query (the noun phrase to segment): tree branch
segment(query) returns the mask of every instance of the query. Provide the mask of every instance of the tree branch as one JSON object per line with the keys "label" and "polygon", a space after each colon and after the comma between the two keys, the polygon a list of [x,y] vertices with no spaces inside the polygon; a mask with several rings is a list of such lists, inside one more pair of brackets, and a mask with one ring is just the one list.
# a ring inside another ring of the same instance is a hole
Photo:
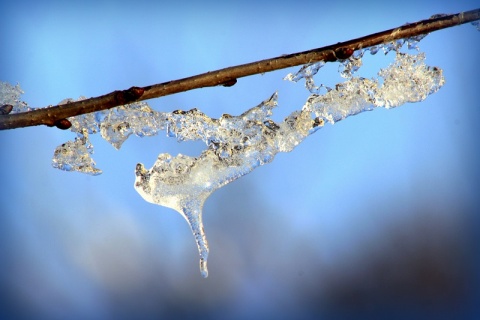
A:
{"label": "tree branch", "polygon": [[190,77],[144,87],[133,87],[127,90],[113,92],[105,95],[71,103],[16,114],[0,115],[0,130],[40,125],[55,126],[62,129],[68,128],[70,123],[65,118],[107,109],[133,102],[174,94],[199,88],[216,86],[220,85],[231,86],[236,83],[237,78],[258,74],[319,61],[334,61],[348,58],[356,50],[390,42],[395,40],[417,36],[450,27],[459,25],[480,19],[480,8],[470,11],[449,15],[436,15],[431,18],[344,42],[315,49],[231,67],[205,73]]}

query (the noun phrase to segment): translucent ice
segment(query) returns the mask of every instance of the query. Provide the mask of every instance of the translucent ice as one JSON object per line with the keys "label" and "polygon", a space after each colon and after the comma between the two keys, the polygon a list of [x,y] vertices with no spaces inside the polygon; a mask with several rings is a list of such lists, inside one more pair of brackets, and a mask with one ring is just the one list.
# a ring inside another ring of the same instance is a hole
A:
{"label": "translucent ice", "polygon": [[362,65],[363,64],[362,59],[364,52],[363,50],[358,50],[354,52],[354,54],[350,57],[340,62],[339,69],[339,73],[342,77],[347,79],[353,77],[353,74],[359,70]]}
{"label": "translucent ice", "polygon": [[[204,202],[215,190],[248,173],[259,166],[272,161],[276,153],[290,151],[306,137],[314,127],[315,123],[310,117],[310,112],[297,111],[285,119],[283,123],[277,124],[268,118],[272,109],[276,104],[277,95],[275,93],[271,98],[239,116],[224,115],[219,119],[212,119],[195,110],[189,115],[185,112],[176,112],[186,116],[182,125],[183,130],[173,131],[180,139],[202,139],[208,142],[208,148],[198,157],[190,157],[180,154],[175,157],[165,154],[160,154],[152,168],[148,170],[142,164],[138,164],[135,171],[136,178],[135,188],[146,201],[171,208],[182,214],[189,224],[196,241],[200,256],[200,266],[201,272],[204,277],[208,276],[207,261],[209,249],[202,221],[202,210]],[[171,128],[179,129],[176,121],[172,119]],[[185,130],[185,128],[193,128],[193,130]]]}
{"label": "translucent ice", "polygon": [[[62,157],[61,161],[54,157],[52,163],[55,168],[70,171],[77,171],[92,174],[99,174],[103,172],[95,168],[95,164],[88,154],[93,154],[93,147],[88,140],[88,134],[94,134],[100,132],[102,137],[118,150],[125,141],[132,133],[140,137],[156,135],[160,130],[164,130],[166,121],[165,114],[153,111],[145,102],[139,102],[105,110],[81,115],[69,118],[72,125],[70,131],[77,133],[77,137],[74,142],[70,141],[57,148],[55,155],[66,146],[72,149],[72,156]],[[83,144],[88,147],[88,153],[85,153],[83,149],[79,153],[87,156],[93,164],[89,170],[83,165],[78,165],[78,160],[73,149],[74,145],[83,148]],[[76,101],[84,100],[85,96],[75,100],[70,98],[62,100],[59,105],[67,104]],[[85,144],[80,143],[85,140]]]}
{"label": "translucent ice", "polygon": [[424,53],[413,55],[402,53],[397,53],[395,62],[387,68],[380,70],[378,75],[383,78],[383,85],[376,90],[374,102],[375,106],[379,106],[389,108],[396,107],[408,102],[418,102],[427,98],[427,96],[438,91],[445,82],[442,70],[436,67],[432,67],[428,66],[424,63],[425,57]]}
{"label": "translucent ice", "polygon": [[76,137],[74,141],[69,141],[59,146],[55,149],[52,161],[52,167],[67,171],[77,171],[93,175],[97,175],[101,173],[101,171],[95,167],[95,163],[90,156],[93,152],[92,146],[88,138],[88,133],[86,129],[84,129],[83,134]]}
{"label": "translucent ice", "polygon": [[[269,118],[277,104],[277,94],[238,116],[224,114],[218,119],[213,119],[196,109],[185,111],[178,110],[169,113],[153,111],[145,102],[132,104],[70,118],[71,130],[77,134],[76,138],[56,148],[52,162],[53,167],[68,171],[78,171],[94,175],[101,174],[91,156],[93,149],[88,135],[98,133],[118,150],[131,134],[141,137],[155,135],[162,130],[179,141],[202,140],[208,146],[197,158],[179,154],[175,157],[164,153],[160,154],[152,167],[147,170],[142,163],[137,164],[135,171],[135,189],[146,201],[174,209],[187,220],[194,236],[200,256],[200,270],[204,278],[208,276],[207,262],[209,250],[202,220],[203,203],[214,191],[248,173],[257,167],[272,161],[277,153],[291,151],[309,135],[321,128],[325,122],[334,123],[353,115],[379,107],[392,108],[408,102],[418,102],[435,92],[445,83],[441,69],[425,66],[423,54],[409,55],[398,51],[406,43],[410,49],[417,49],[416,45],[422,36],[356,51],[347,58],[339,60],[340,66],[339,71],[344,81],[332,89],[323,85],[315,86],[314,77],[325,62],[311,63],[304,66],[296,73],[287,75],[284,79],[292,81],[306,80],[306,87],[311,93],[302,109],[293,112],[278,124]],[[372,55],[383,49],[385,53],[395,51],[396,60],[388,67],[379,71],[378,78],[368,79],[355,76],[362,64],[362,56],[368,49]],[[0,103],[16,105],[18,112],[31,110],[18,99],[22,92],[20,88],[0,83]],[[72,103],[73,99],[65,99],[61,104]],[[325,94],[318,94],[322,87],[327,89]]]}
{"label": "translucent ice", "polygon": [[[89,113],[80,115],[73,117],[68,118],[72,125],[70,128],[71,131],[81,135],[84,129],[90,134],[94,134],[100,131],[99,127],[100,123],[99,116],[108,111],[98,111],[100,112]],[[77,101],[85,100],[87,98],[82,96],[77,99],[68,98],[61,101],[58,105],[65,105]]]}
{"label": "translucent ice", "polygon": [[13,106],[11,113],[15,113],[26,112],[34,109],[30,108],[26,102],[20,100],[20,96],[24,93],[19,84],[13,86],[9,83],[0,81],[0,106],[5,105],[9,105]]}
{"label": "translucent ice", "polygon": [[313,78],[318,72],[325,64],[324,60],[319,62],[307,64],[303,66],[299,71],[294,74],[290,73],[284,77],[284,80],[292,81],[297,82],[301,79],[305,79],[305,85],[308,90],[313,93],[318,93],[320,88],[320,87],[315,85]]}
{"label": "translucent ice", "polygon": [[333,123],[344,119],[348,116],[371,110],[375,107],[393,108],[408,102],[418,102],[424,100],[428,95],[437,91],[445,83],[441,69],[425,65],[424,61],[425,57],[423,53],[412,55],[397,52],[395,62],[386,68],[381,70],[378,74],[383,80],[354,77],[346,81],[324,95],[311,95],[302,109],[313,112],[320,119]]}
{"label": "translucent ice", "polygon": [[113,145],[117,149],[119,149],[125,140],[132,134],[134,134],[140,137],[147,136],[152,136],[157,134],[159,130],[163,130],[163,121],[161,114],[153,111],[146,102],[139,102],[137,103],[117,107],[109,110],[109,111],[97,116],[97,118],[100,122],[100,129],[102,137]]}
{"label": "translucent ice", "polygon": [[202,210],[204,202],[215,190],[248,173],[257,167],[270,162],[278,152],[289,152],[309,135],[324,125],[326,121],[334,123],[352,115],[378,107],[392,108],[408,102],[418,102],[437,91],[444,83],[442,70],[425,66],[423,54],[411,55],[397,52],[395,62],[378,73],[381,80],[353,77],[353,73],[361,66],[362,51],[344,63],[344,68],[348,74],[348,79],[323,95],[311,94],[301,111],[292,112],[282,123],[276,123],[269,118],[276,104],[277,94],[239,116],[224,115],[219,119],[212,119],[195,109],[164,114],[166,118],[166,127],[170,136],[175,136],[179,140],[204,140],[209,147],[198,157],[190,157],[180,154],[175,157],[161,153],[152,168],[148,170],[141,164],[137,164],[135,187],[141,196],[147,201],[171,208],[182,214],[189,224],[196,240],[200,256],[200,268],[203,276],[207,276],[208,246],[202,222]]}

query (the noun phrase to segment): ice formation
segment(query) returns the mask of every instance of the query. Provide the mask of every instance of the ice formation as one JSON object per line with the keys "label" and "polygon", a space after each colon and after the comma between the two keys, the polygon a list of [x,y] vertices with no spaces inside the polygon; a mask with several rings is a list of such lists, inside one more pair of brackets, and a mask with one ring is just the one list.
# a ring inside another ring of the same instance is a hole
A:
{"label": "ice formation", "polygon": [[277,94],[275,93],[272,97],[239,116],[224,115],[219,119],[212,119],[194,109],[186,112],[176,113],[183,116],[170,118],[169,131],[180,139],[202,139],[208,143],[208,148],[198,157],[191,157],[180,154],[175,157],[163,153],[159,155],[157,160],[151,169],[146,170],[143,164],[138,164],[135,171],[136,177],[135,188],[145,200],[176,210],[187,220],[194,235],[200,255],[200,269],[204,277],[208,276],[207,261],[209,251],[202,221],[202,210],[204,202],[215,190],[248,173],[259,166],[272,161],[276,153],[290,151],[308,135],[315,125],[308,112],[298,111],[287,117],[283,123],[277,124],[270,120],[271,109],[277,105]]}
{"label": "ice formation", "polygon": [[[248,173],[257,167],[271,162],[277,153],[291,151],[309,135],[321,128],[327,122],[334,123],[353,115],[379,107],[392,108],[408,102],[418,102],[435,92],[444,84],[442,69],[425,65],[424,53],[412,54],[401,53],[399,49],[406,43],[409,49],[416,49],[421,36],[353,52],[351,56],[340,61],[339,73],[346,80],[332,88],[322,85],[316,86],[313,77],[325,63],[321,62],[304,65],[297,73],[287,75],[284,79],[296,82],[305,78],[305,86],[311,93],[301,109],[293,112],[280,123],[271,120],[272,111],[277,105],[277,94],[238,116],[224,115],[218,119],[211,118],[196,109],[185,111],[178,110],[170,113],[156,112],[143,102],[122,106],[108,110],[69,118],[72,125],[70,129],[78,135],[75,139],[56,148],[52,162],[54,167],[69,171],[78,171],[95,175],[100,173],[90,155],[94,152],[88,138],[89,134],[99,133],[118,150],[130,135],[153,136],[164,129],[169,137],[176,137],[178,141],[193,140],[203,140],[208,147],[197,158],[180,154],[175,157],[165,153],[160,154],[152,168],[146,169],[142,163],[137,164],[135,171],[135,189],[146,201],[174,209],[187,219],[199,250],[201,275],[208,276],[207,261],[209,251],[202,220],[203,203],[214,191]],[[362,64],[362,57],[367,50],[372,55],[382,51],[386,54],[393,51],[396,57],[394,63],[378,72],[378,78],[366,79],[355,75]],[[19,87],[0,87],[0,94],[5,97],[2,102],[18,105]],[[322,87],[327,89],[325,94],[318,94]],[[74,100],[68,99],[61,102],[68,103]]]}
{"label": "ice formation", "polygon": [[[159,131],[164,129],[165,118],[162,113],[153,111],[145,102],[138,102],[138,103],[121,106],[107,110],[75,116],[68,119],[71,123],[70,131],[77,133],[77,137],[73,141],[69,141],[56,148],[52,161],[53,167],[67,171],[75,171],[95,175],[101,174],[102,170],[95,168],[95,161],[90,157],[93,152],[93,147],[89,140],[88,134],[94,134],[100,132],[102,137],[118,150],[126,139],[133,133],[139,137],[156,135]],[[76,100],[69,98],[61,101],[59,105],[71,103]],[[75,101],[85,100],[85,97],[81,97]]]}
{"label": "ice formation", "polygon": [[177,111],[168,117],[167,130],[170,136],[175,136],[180,140],[200,139],[205,141],[209,147],[198,157],[191,157],[179,154],[175,157],[161,153],[152,168],[148,170],[141,164],[137,164],[135,187],[141,196],[147,201],[171,208],[183,215],[190,225],[198,246],[201,272],[205,278],[208,273],[207,269],[208,247],[202,221],[202,210],[204,202],[215,190],[248,173],[257,167],[270,162],[278,152],[289,152],[309,135],[323,126],[325,122],[335,123],[349,116],[378,107],[392,108],[408,102],[418,102],[439,89],[444,83],[442,70],[425,66],[423,54],[411,55],[397,52],[395,62],[378,73],[382,80],[353,77],[353,73],[361,66],[360,55],[354,55],[345,65],[349,79],[323,95],[311,94],[301,111],[295,111],[280,123],[276,123],[269,118],[276,103],[277,94],[241,115],[236,117],[225,115],[218,119],[212,119],[195,109],[188,111]]}
{"label": "ice formation", "polygon": [[7,105],[11,105],[13,108],[10,113],[14,114],[15,113],[26,112],[32,110],[26,102],[20,100],[20,96],[24,93],[19,84],[13,86],[9,83],[0,81],[0,106]]}
{"label": "ice formation", "polygon": [[330,91],[323,95],[312,94],[303,109],[313,112],[318,118],[333,124],[349,116],[378,107],[393,108],[408,102],[418,102],[424,100],[429,95],[437,91],[444,83],[442,69],[427,66],[424,62],[425,57],[423,53],[412,55],[397,52],[395,62],[385,69],[380,70],[378,74],[382,79],[367,79],[359,77],[352,77],[343,83],[337,85],[335,89]]}
{"label": "ice formation", "polygon": [[84,128],[82,134],[76,137],[74,141],[69,141],[57,147],[54,152],[54,156],[52,160],[52,167],[67,171],[75,171],[95,175],[101,174],[103,172],[96,168],[94,160],[90,156],[93,152],[93,147],[89,141],[88,136],[88,131]]}

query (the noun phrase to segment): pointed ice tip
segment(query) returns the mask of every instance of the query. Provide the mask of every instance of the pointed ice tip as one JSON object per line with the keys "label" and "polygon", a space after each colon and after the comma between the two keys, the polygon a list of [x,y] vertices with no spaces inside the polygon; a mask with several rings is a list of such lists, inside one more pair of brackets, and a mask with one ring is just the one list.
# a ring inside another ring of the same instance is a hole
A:
{"label": "pointed ice tip", "polygon": [[200,273],[201,273],[203,278],[207,278],[208,276],[207,262],[205,260],[205,263],[203,267],[201,266],[202,262],[200,262]]}
{"label": "pointed ice tip", "polygon": [[200,271],[203,278],[207,278],[208,277],[208,273],[207,262],[205,259],[200,259]]}

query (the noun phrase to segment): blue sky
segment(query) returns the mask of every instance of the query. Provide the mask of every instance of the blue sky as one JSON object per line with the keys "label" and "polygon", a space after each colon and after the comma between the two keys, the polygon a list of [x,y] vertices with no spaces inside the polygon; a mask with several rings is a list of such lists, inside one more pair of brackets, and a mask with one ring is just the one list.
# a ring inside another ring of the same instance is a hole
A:
{"label": "blue sky", "polygon": [[[407,315],[472,311],[472,299],[478,292],[478,256],[473,254],[478,246],[479,207],[478,98],[479,33],[471,24],[432,33],[419,44],[429,64],[443,68],[446,82],[443,88],[424,102],[361,114],[319,131],[290,153],[277,155],[274,161],[214,193],[204,205],[204,223],[210,245],[209,279],[202,279],[198,269],[198,253],[186,222],[174,211],[145,202],[133,189],[135,165],[140,161],[150,168],[159,153],[198,155],[204,146],[200,143],[179,143],[164,136],[140,139],[132,136],[118,152],[99,137],[91,136],[95,149],[93,157],[104,174],[94,177],[52,169],[51,159],[56,146],[74,138],[74,133],[41,126],[0,132],[0,178],[2,182],[0,216],[2,312],[30,316],[82,318],[160,317],[168,315],[234,318],[254,315],[311,317],[385,314],[401,310]],[[0,5],[2,52],[0,59],[0,80],[22,85],[25,101],[35,108],[55,104],[65,98],[91,97],[134,86],[144,86],[230,66],[336,43],[429,17],[433,14],[458,12],[478,7],[474,0],[451,3],[409,1],[368,3],[267,2],[156,4],[148,2],[18,2]],[[240,79],[235,86],[202,89],[149,101],[152,107],[160,111],[197,108],[214,118],[224,113],[239,114],[267,98],[277,90],[280,104],[273,117],[277,121],[302,106],[308,95],[301,82],[295,84],[281,80],[291,69]],[[360,74],[369,78],[392,60],[379,54],[365,59]],[[336,63],[322,68],[315,81],[332,85],[340,81]]]}

